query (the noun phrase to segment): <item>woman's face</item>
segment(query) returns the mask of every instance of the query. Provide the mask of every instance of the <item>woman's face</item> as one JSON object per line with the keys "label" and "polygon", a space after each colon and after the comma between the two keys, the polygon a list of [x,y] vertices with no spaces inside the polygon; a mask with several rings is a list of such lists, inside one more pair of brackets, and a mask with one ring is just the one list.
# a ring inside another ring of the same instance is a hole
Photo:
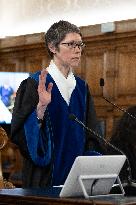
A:
{"label": "woman's face", "polygon": [[82,49],[84,45],[83,46],[82,40],[80,35],[76,33],[68,33],[65,38],[62,40],[58,46],[59,49],[54,48],[54,60],[58,66],[71,67],[77,67],[80,61]]}

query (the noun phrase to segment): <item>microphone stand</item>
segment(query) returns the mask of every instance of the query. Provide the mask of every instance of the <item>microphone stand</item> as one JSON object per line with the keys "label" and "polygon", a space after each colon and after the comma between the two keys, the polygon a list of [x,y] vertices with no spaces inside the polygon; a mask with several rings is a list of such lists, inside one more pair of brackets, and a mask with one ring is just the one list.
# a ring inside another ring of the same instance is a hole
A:
{"label": "microphone stand", "polygon": [[[121,108],[111,101],[107,99],[107,98],[102,95],[102,98],[107,101],[107,102],[111,104],[119,110],[122,111],[122,112],[127,114],[131,117],[136,120],[136,117],[130,113],[125,110],[126,109]],[[104,79],[102,78],[100,78],[100,85],[103,89],[104,85]]]}
{"label": "microphone stand", "polygon": [[78,119],[74,114],[70,114],[69,116],[69,120],[70,119],[77,122],[78,123],[84,128],[88,131],[95,135],[97,138],[102,140],[102,142],[111,147],[118,152],[122,154],[120,155],[124,155],[126,156],[126,160],[128,165],[127,172],[128,170],[128,174],[127,183],[124,183],[122,184],[124,189],[127,196],[131,195],[135,196],[133,195],[136,195],[136,184],[132,179],[132,173],[130,163],[128,158],[124,152],[109,142],[104,139],[106,138],[104,138],[96,132],[90,128],[86,126],[85,125],[85,124]]}
{"label": "microphone stand", "polygon": [[[136,195],[136,182],[133,181],[132,176],[132,172],[129,160],[125,153],[124,152],[113,145],[105,140],[106,139],[103,139],[106,144],[112,147],[112,148],[126,156],[127,163],[128,165],[128,170],[127,168],[128,174],[127,183],[122,184],[125,189],[125,191],[127,194],[128,195]],[[135,120],[136,120],[136,117],[130,113],[125,110],[126,109],[121,108],[114,103],[107,99],[106,97],[102,96],[104,100],[105,100],[109,103],[111,104],[119,110],[123,112],[124,113],[125,113]],[[103,87],[104,85],[104,79],[102,78],[100,78],[100,86]]]}
{"label": "microphone stand", "polygon": [[136,120],[136,117],[125,110],[126,109],[121,108],[111,101],[109,101],[106,97],[102,96],[103,98],[104,99],[109,103],[113,105],[113,106],[117,108],[121,111],[128,114],[129,116]]}

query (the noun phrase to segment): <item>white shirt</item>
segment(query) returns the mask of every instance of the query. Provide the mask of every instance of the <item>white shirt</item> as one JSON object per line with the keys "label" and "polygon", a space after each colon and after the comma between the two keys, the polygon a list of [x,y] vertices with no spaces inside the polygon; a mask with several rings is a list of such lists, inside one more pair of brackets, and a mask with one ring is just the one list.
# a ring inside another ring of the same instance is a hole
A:
{"label": "white shirt", "polygon": [[57,67],[53,61],[53,59],[50,63],[49,67],[46,68],[48,69],[46,69],[51,76],[55,82],[62,96],[68,105],[69,105],[70,100],[71,96],[72,93],[75,88],[76,85],[76,81],[72,71],[71,69],[70,71],[67,78],[65,78],[65,77]]}

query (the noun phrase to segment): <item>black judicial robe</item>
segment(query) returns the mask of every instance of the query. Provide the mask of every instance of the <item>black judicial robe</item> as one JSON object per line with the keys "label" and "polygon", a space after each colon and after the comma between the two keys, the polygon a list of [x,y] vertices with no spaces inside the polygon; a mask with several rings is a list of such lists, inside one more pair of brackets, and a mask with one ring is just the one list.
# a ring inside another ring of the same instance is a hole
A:
{"label": "black judicial robe", "polygon": [[[38,91],[37,93],[38,83],[34,79],[30,78],[28,78],[22,82],[18,90],[13,113],[11,127],[11,139],[19,148],[22,155],[24,159],[24,164],[22,172],[23,180],[23,187],[44,187],[49,186],[51,185],[52,177],[52,173],[53,165],[52,160],[45,166],[40,166],[35,164],[31,158],[28,150],[25,133],[24,128],[24,123],[29,115],[33,112],[31,111],[37,108],[36,107],[38,102]],[[87,87],[86,116],[86,126],[90,127],[91,128],[95,131],[101,134],[100,127],[96,118],[96,114],[95,112],[93,100],[88,88]],[[102,147],[102,143],[94,136],[90,133],[86,131],[86,136],[85,151],[92,150],[99,151],[97,152],[103,153],[104,151]],[[43,129],[44,123],[41,127],[41,133]],[[46,117],[48,117],[48,113],[47,112]]]}

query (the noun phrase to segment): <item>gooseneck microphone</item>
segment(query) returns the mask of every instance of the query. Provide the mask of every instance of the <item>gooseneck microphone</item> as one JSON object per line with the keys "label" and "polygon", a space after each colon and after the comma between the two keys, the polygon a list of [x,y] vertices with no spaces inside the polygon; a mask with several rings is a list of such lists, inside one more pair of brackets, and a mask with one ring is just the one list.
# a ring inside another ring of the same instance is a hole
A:
{"label": "gooseneck microphone", "polygon": [[[107,97],[102,96],[102,98],[106,100],[107,102],[111,104],[119,110],[123,112],[124,113],[126,113],[131,117],[136,120],[136,117],[130,113],[128,112],[124,109],[120,107],[111,101],[106,98]],[[102,78],[100,78],[100,86],[103,87],[104,85],[104,79]]]}
{"label": "gooseneck microphone", "polygon": [[95,137],[96,137],[102,141],[102,142],[111,147],[122,155],[125,155],[126,156],[126,160],[128,165],[128,170],[127,168],[128,174],[128,179],[127,177],[128,182],[127,186],[128,185],[135,187],[136,187],[136,183],[133,182],[132,177],[132,173],[130,163],[128,158],[124,152],[120,149],[115,146],[109,142],[104,139],[106,138],[104,138],[96,132],[90,128],[88,127],[73,114],[70,114],[69,117],[69,119],[75,121],[88,131],[95,135]]}
{"label": "gooseneck microphone", "polygon": [[[126,186],[128,189],[129,191],[129,189],[136,194],[136,182],[134,181],[133,181],[132,177],[132,173],[130,163],[128,158],[125,153],[121,150],[120,149],[121,153],[124,153],[125,154],[128,166],[128,170],[127,168],[128,174],[128,184],[126,184]],[[124,109],[120,107],[106,98],[107,97],[102,96],[103,98],[104,99],[109,103],[111,104],[119,110],[123,112],[124,113],[125,113],[129,116],[135,120],[136,120],[136,116],[133,115]],[[104,79],[102,78],[100,78],[100,86],[103,87],[104,85]],[[113,147],[117,150],[115,146],[112,146]],[[111,146],[111,144],[109,142],[108,144]],[[134,188],[133,190],[130,188]]]}

